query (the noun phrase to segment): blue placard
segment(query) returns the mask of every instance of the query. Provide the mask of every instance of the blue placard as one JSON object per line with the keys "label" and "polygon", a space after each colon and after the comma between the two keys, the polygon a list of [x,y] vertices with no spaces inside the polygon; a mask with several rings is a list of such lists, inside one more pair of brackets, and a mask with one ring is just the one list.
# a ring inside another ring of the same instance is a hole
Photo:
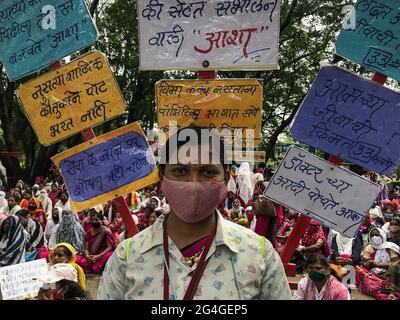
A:
{"label": "blue placard", "polygon": [[290,132],[296,140],[303,142],[348,161],[382,174],[388,174],[393,172],[400,161],[400,94],[393,91],[383,86],[334,66],[326,66],[321,69],[313,85],[302,104]]}
{"label": "blue placard", "polygon": [[97,38],[97,30],[90,15],[84,0],[0,0],[0,59],[5,67],[9,79],[13,81],[43,68],[54,62],[67,56],[96,42]]}
{"label": "blue placard", "polygon": [[400,81],[400,2],[397,0],[359,0],[355,6],[355,11],[356,22],[353,29],[346,30],[342,30],[336,42],[336,50],[337,54],[373,70],[386,75]]}
{"label": "blue placard", "polygon": [[84,151],[77,153],[72,156],[62,160],[60,163],[60,169],[68,187],[71,199],[76,202],[82,202],[115,190],[147,176],[154,171],[155,164],[145,137],[137,132],[133,131],[106,141]]}

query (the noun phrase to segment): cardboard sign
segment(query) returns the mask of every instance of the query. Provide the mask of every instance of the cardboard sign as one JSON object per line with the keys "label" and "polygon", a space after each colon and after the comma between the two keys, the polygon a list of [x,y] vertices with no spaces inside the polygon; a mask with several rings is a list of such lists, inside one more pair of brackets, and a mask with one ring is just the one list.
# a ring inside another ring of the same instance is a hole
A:
{"label": "cardboard sign", "polygon": [[334,66],[326,66],[321,69],[313,85],[302,104],[294,121],[291,132],[295,139],[353,163],[382,174],[389,174],[396,170],[396,166],[400,159],[400,123],[399,112],[400,94],[374,82],[363,78]]}
{"label": "cardboard sign", "polygon": [[400,81],[400,9],[398,1],[394,0],[358,0],[355,6],[356,28],[348,30],[342,30],[336,42],[336,50],[337,54],[378,72],[386,75]]}
{"label": "cardboard sign", "polygon": [[18,0],[12,1],[0,1],[0,59],[4,65],[9,79],[13,81],[43,68],[54,62],[63,58],[96,42],[97,38],[97,30],[91,17],[84,0]]}
{"label": "cardboard sign", "polygon": [[142,130],[136,122],[88,141],[53,157],[52,160],[60,170],[68,189],[73,210],[80,211],[108,201],[131,192],[145,187],[158,181],[158,171],[150,148]]}
{"label": "cardboard sign", "polygon": [[242,79],[226,80],[162,80],[156,83],[156,94],[158,114],[158,123],[160,130],[166,133],[170,132],[169,121],[176,121],[176,129],[193,125],[214,128],[221,130],[228,130],[231,132],[235,130],[245,139],[246,129],[254,130],[254,144],[256,145],[260,142],[261,136],[261,126],[262,106],[263,88],[257,80]]}
{"label": "cardboard sign", "polygon": [[95,51],[85,55],[54,71],[45,74],[21,86],[17,91],[23,110],[30,121],[41,143],[47,145],[60,141],[85,129],[95,126],[122,114],[125,109],[125,102],[106,58],[102,53]]}
{"label": "cardboard sign", "polygon": [[353,237],[366,217],[371,206],[381,190],[380,186],[369,181],[348,170],[338,167],[299,148],[293,146],[288,151],[266,189],[264,195],[272,200],[317,220],[326,226],[349,237]]}
{"label": "cardboard sign", "polygon": [[34,280],[47,274],[47,264],[46,259],[42,259],[0,268],[0,289],[2,300],[12,300],[30,298],[36,297],[43,283],[38,280]]}
{"label": "cardboard sign", "polygon": [[278,68],[278,46],[280,22],[280,0],[229,0],[225,1],[209,0],[192,1],[174,0],[138,0],[138,12],[140,37],[140,69],[145,70],[199,70],[203,69],[218,70],[269,70]]}

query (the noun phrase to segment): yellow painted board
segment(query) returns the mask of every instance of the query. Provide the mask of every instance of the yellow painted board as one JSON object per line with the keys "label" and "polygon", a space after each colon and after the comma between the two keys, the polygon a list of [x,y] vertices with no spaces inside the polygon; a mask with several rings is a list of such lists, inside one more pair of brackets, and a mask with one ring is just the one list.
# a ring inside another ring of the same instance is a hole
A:
{"label": "yellow painted board", "polygon": [[122,114],[125,109],[125,102],[106,57],[100,51],[92,51],[61,67],[38,77],[24,84],[16,91],[23,110],[30,122],[41,144],[50,145],[73,135],[85,129],[93,127]]}
{"label": "yellow painted board", "polygon": [[263,88],[259,81],[254,79],[220,79],[216,80],[162,80],[156,83],[156,94],[158,117],[158,125],[161,131],[167,134],[171,131],[170,121],[176,121],[176,128],[178,129],[194,125],[204,127],[217,128],[218,130],[227,129],[229,130],[238,129],[242,130],[244,138],[244,129],[250,129],[254,130],[254,135],[255,145],[259,144],[261,137],[261,124],[262,110]]}
{"label": "yellow painted board", "polygon": [[73,210],[80,211],[114,199],[145,187],[158,181],[158,169],[152,152],[143,131],[138,123],[134,123],[82,143],[55,156],[51,159],[59,169],[63,177],[70,195],[71,206]]}

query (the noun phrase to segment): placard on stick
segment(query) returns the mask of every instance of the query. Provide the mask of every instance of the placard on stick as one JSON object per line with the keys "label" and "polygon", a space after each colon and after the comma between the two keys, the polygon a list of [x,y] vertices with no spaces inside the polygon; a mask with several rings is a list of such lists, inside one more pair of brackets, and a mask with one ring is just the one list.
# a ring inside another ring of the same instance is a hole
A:
{"label": "placard on stick", "polygon": [[158,0],[138,0],[139,35],[140,41],[140,69],[145,70],[165,70],[169,69],[178,70],[224,70],[228,69],[235,70],[269,70],[278,68],[278,46],[280,22],[280,0],[215,1],[215,0],[204,1]]}
{"label": "placard on stick", "polygon": [[122,196],[128,193],[145,187],[158,181],[158,172],[152,152],[141,128],[136,122],[88,141],[53,157],[52,160],[60,170],[68,189],[73,210],[80,211]]}
{"label": "placard on stick", "polygon": [[336,50],[337,54],[380,73],[400,81],[400,9],[398,1],[390,0],[358,0],[355,6],[355,12],[356,22],[355,29],[342,30],[336,42]]}
{"label": "placard on stick", "polygon": [[18,0],[12,1],[0,1],[0,59],[5,66],[8,77],[13,81],[43,68],[50,64],[94,43],[97,39],[97,30],[91,17],[84,0]]}
{"label": "placard on stick", "polygon": [[265,195],[272,200],[317,220],[327,227],[332,229],[349,237],[354,237],[360,226],[364,221],[371,206],[381,190],[381,187],[348,170],[338,167],[299,148],[291,146],[265,190]]}
{"label": "placard on stick", "polygon": [[400,120],[399,116],[400,94],[374,82],[334,66],[326,66],[321,68],[318,75],[301,106],[291,128],[291,133],[295,139],[353,163],[382,174],[388,174],[394,172],[400,160]]}
{"label": "placard on stick", "polygon": [[39,280],[33,280],[44,276],[47,272],[47,264],[46,259],[42,259],[33,261],[0,268],[0,295],[3,300],[12,300],[30,298],[36,297],[42,284]]}
{"label": "placard on stick", "polygon": [[85,129],[93,127],[122,114],[125,109],[125,102],[107,59],[101,52],[93,51],[55,70],[41,76],[22,85],[17,91],[23,110],[30,121],[41,143],[45,145],[49,145],[75,134]]}
{"label": "placard on stick", "polygon": [[226,80],[162,80],[156,83],[156,95],[158,115],[158,123],[160,130],[168,134],[170,130],[169,125],[171,121],[176,121],[177,129],[194,125],[206,127],[215,128],[220,131],[227,130],[234,133],[235,128],[240,133],[242,140],[246,138],[246,129],[254,130],[254,145],[259,144],[261,137],[261,126],[262,106],[263,88],[257,80],[242,79]]}

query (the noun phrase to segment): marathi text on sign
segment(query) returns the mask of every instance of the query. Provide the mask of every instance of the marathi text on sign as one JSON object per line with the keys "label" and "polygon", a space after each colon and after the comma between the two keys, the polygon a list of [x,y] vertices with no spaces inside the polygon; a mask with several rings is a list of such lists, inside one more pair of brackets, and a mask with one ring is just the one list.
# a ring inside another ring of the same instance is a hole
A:
{"label": "marathi text on sign", "polygon": [[336,48],[337,54],[369,68],[373,70],[386,75],[400,81],[400,8],[397,2],[392,0],[359,0],[355,6],[356,28],[351,30],[342,30],[336,43]]}
{"label": "marathi text on sign", "polygon": [[263,88],[257,80],[242,79],[242,80],[235,79],[236,80],[160,80],[156,85],[156,90],[158,117],[158,124],[161,131],[167,133],[170,131],[170,122],[176,121],[176,129],[193,125],[218,129],[219,131],[240,132],[240,139],[246,139],[246,129],[253,130],[254,135],[253,137],[255,146],[259,143],[261,136],[261,127],[262,105]]}
{"label": "marathi text on sign", "polygon": [[45,67],[53,62],[63,58],[70,54],[88,46],[97,40],[97,31],[87,8],[84,0],[48,0],[44,3],[40,0],[20,0],[18,1],[0,1],[0,58],[11,81],[15,80]]}
{"label": "marathi text on sign", "polygon": [[392,173],[395,169],[400,160],[400,151],[398,147],[400,140],[398,113],[400,98],[400,94],[385,87],[334,66],[327,66],[322,68],[299,110],[291,130],[293,137],[297,140],[317,148],[346,160],[382,174]]}
{"label": "marathi text on sign", "polygon": [[143,132],[137,122],[93,139],[70,149],[52,158],[53,161],[60,170],[69,191],[72,208],[78,211],[103,203],[136,190],[143,188],[158,181],[158,173],[152,153]]}
{"label": "marathi text on sign", "polygon": [[101,52],[94,51],[71,62],[56,70],[43,75],[23,85],[18,89],[17,93],[25,112],[42,144],[48,145],[66,138],[83,130],[100,124],[123,113],[125,109],[125,102],[106,58]]}
{"label": "marathi text on sign", "polygon": [[280,0],[274,0],[193,1],[173,0],[166,1],[158,0],[138,0],[138,12],[140,36],[140,67],[144,70],[157,70],[176,69],[197,70],[210,68],[214,70],[229,69],[241,70],[264,69],[278,69],[278,44],[279,32]]}
{"label": "marathi text on sign", "polygon": [[291,147],[288,151],[266,189],[265,194],[270,199],[283,205],[320,221],[323,225],[349,237],[354,237],[360,226],[364,221],[372,204],[381,190],[379,186],[345,169],[336,166],[297,147]]}

